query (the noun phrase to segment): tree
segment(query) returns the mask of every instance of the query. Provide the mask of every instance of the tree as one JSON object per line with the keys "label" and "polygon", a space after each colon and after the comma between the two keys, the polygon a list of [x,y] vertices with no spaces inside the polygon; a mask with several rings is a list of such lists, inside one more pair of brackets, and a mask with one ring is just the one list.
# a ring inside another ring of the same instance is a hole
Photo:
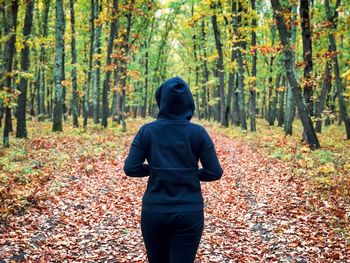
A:
{"label": "tree", "polygon": [[[39,80],[37,86],[36,103],[37,101],[37,113],[39,117],[38,120],[40,121],[44,119],[44,116],[42,116],[46,113],[45,106],[45,74],[46,60],[47,62],[46,55],[47,51],[44,42],[42,42],[40,48],[39,69],[38,78]],[[41,34],[43,39],[46,39],[48,35],[48,31],[49,13],[51,0],[44,0],[44,7],[45,5],[42,23],[42,32]]]}
{"label": "tree", "polygon": [[288,31],[283,16],[283,11],[280,4],[279,0],[271,0],[271,3],[276,20],[279,33],[279,36],[283,46],[283,51],[285,58],[285,67],[287,78],[291,87],[294,99],[296,103],[300,117],[304,130],[306,136],[307,142],[312,149],[316,149],[320,147],[320,145],[316,134],[310,117],[308,113],[307,107],[303,99],[303,97],[300,91],[300,85],[297,80],[295,76],[295,67],[293,59],[293,52],[290,45],[288,37]]}
{"label": "tree", "polygon": [[303,84],[304,92],[304,96],[308,109],[309,114],[313,116],[313,104],[312,100],[313,90],[313,83],[312,74],[313,70],[312,51],[312,36],[310,23],[309,4],[309,0],[300,0],[300,6],[299,10],[301,22],[302,41],[303,45],[304,74]]}
{"label": "tree", "polygon": [[63,0],[56,0],[56,27],[55,25],[56,33],[56,41],[55,64],[54,73],[55,91],[54,98],[53,121],[53,126],[52,131],[63,131],[62,121],[63,105],[63,88],[62,83],[63,79],[63,71],[62,73],[63,64],[64,42],[63,43],[64,27],[64,23]]}
{"label": "tree", "polygon": [[[10,103],[14,98],[12,83],[12,77],[13,61],[15,52],[16,34],[17,25],[18,5],[18,0],[12,0],[10,5],[6,7],[5,12],[5,18],[4,20],[5,24],[4,28],[4,32],[8,37],[5,45],[4,54],[4,67],[6,74],[4,80],[1,84],[1,90],[5,90],[9,94],[10,102],[5,103],[4,107],[5,109],[5,120],[3,136],[3,147],[9,147],[9,134],[11,130],[12,126],[12,116],[11,112]],[[4,78],[1,73],[0,75],[0,80]]]}
{"label": "tree", "polygon": [[102,0],[94,0],[93,10],[94,14],[94,35],[93,48],[94,52],[93,59],[92,85],[93,89],[93,119],[95,124],[99,124],[99,109],[100,101],[99,103],[100,93],[100,89],[101,67],[101,44],[102,24],[98,20],[99,14],[101,13],[102,5],[99,1]]}
{"label": "tree", "polygon": [[21,69],[23,76],[21,78],[19,86],[20,94],[18,98],[17,119],[17,128],[16,137],[21,138],[27,138],[26,119],[26,109],[27,95],[28,77],[23,74],[27,73],[29,67],[30,49],[27,42],[29,36],[31,32],[33,18],[33,14],[34,0],[26,0],[26,12],[23,31],[23,35],[25,43],[24,42],[24,47],[21,51]]}
{"label": "tree", "polygon": [[325,0],[325,7],[327,19],[331,26],[330,31],[328,35],[330,46],[330,51],[333,57],[333,69],[335,76],[336,91],[339,102],[339,104],[341,115],[344,121],[346,131],[346,135],[347,139],[350,139],[350,119],[348,113],[346,104],[344,99],[342,86],[341,81],[339,65],[336,42],[334,34],[335,33],[337,24],[335,20],[337,19],[338,15],[338,7],[340,6],[341,0],[337,0],[335,7],[335,10],[332,15],[330,7],[329,0]]}
{"label": "tree", "polygon": [[[249,106],[250,126],[250,130],[253,132],[257,131],[256,130],[256,119],[255,115],[256,107],[256,88],[257,66],[257,52],[256,48],[257,42],[256,32],[255,31],[257,27],[257,20],[255,15],[253,12],[252,21],[251,42],[253,55],[252,53],[252,68],[251,70],[252,84],[250,88],[249,95]],[[256,9],[256,5],[255,0],[251,0],[251,6],[254,13]]]}
{"label": "tree", "polygon": [[216,4],[212,2],[211,7],[213,11],[211,18],[213,29],[215,40],[216,49],[218,54],[217,69],[218,73],[219,85],[220,107],[220,121],[221,125],[226,126],[228,126],[228,122],[226,113],[225,96],[225,91],[224,70],[224,61],[222,47],[220,31],[218,25],[216,12]]}
{"label": "tree", "polygon": [[237,7],[237,1],[233,1],[232,5],[233,23],[233,30],[236,36],[235,45],[237,50],[236,53],[236,58],[238,66],[237,84],[238,94],[238,98],[239,114],[241,127],[243,130],[247,130],[246,115],[245,104],[244,81],[244,64],[242,50],[244,47],[243,40],[240,34],[238,29],[241,25],[242,15],[243,10],[242,7],[242,3],[238,0],[238,10]]}
{"label": "tree", "polygon": [[113,7],[112,16],[113,16],[110,28],[110,33],[107,52],[107,57],[106,61],[107,61],[105,78],[104,81],[103,86],[102,107],[102,125],[107,128],[108,122],[108,96],[110,83],[110,79],[111,73],[114,69],[114,65],[111,65],[112,60],[111,55],[113,50],[114,42],[115,37],[117,32],[117,25],[118,21],[116,17],[117,16],[118,8],[118,0],[113,0]]}
{"label": "tree", "polygon": [[73,92],[72,105],[73,124],[74,128],[79,126],[78,121],[78,104],[77,83],[77,54],[76,47],[75,26],[75,19],[74,4],[74,0],[69,1],[70,5],[71,23],[71,32],[72,30],[71,37],[71,46],[72,66],[73,64],[72,71],[72,90]]}

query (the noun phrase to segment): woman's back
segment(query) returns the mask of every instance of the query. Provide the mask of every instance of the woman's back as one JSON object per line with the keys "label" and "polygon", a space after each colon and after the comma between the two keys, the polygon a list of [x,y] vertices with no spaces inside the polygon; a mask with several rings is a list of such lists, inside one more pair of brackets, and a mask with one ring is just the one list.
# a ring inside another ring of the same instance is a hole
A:
{"label": "woman's back", "polygon": [[[155,212],[168,212],[191,211],[203,209],[203,200],[200,188],[200,176],[198,176],[203,170],[198,169],[198,161],[201,159],[203,166],[211,167],[212,180],[221,178],[222,170],[218,162],[215,152],[213,143],[209,136],[203,127],[190,122],[194,112],[194,104],[192,95],[187,85],[182,79],[176,77],[167,81],[157,90],[156,97],[159,108],[159,112],[157,120],[141,127],[134,140],[132,146],[136,147],[140,157],[147,160],[150,179],[143,199],[143,209]],[[130,170],[141,161],[133,155],[129,155],[125,164],[125,169],[126,173],[132,176],[139,176],[130,174]]]}
{"label": "woman's back", "polygon": [[[189,122],[194,112],[194,104],[192,95],[187,84],[178,76],[167,81],[156,90],[156,98],[159,109],[157,120],[141,127],[134,139],[128,156],[125,161],[124,171],[128,176],[135,177],[149,176],[147,188],[143,197],[141,219],[141,228],[147,251],[148,258],[150,263],[193,263],[202,233],[204,224],[203,206],[203,200],[201,192],[200,181],[211,181],[220,179],[223,172],[218,161],[212,140],[203,127]],[[202,164],[203,168],[199,168],[198,163],[199,159]],[[143,163],[147,159],[147,164]]]}

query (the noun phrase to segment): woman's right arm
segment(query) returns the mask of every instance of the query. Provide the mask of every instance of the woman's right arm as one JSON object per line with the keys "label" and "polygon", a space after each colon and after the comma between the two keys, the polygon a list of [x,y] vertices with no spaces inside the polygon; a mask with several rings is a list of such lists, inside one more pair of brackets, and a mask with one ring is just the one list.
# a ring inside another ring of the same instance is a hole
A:
{"label": "woman's right arm", "polygon": [[201,163],[203,168],[199,169],[197,174],[199,178],[200,181],[213,181],[218,180],[222,177],[223,171],[223,170],[220,165],[215,149],[214,144],[208,133],[206,132],[204,128],[203,127],[204,136],[203,134],[203,139],[201,147],[200,160]]}

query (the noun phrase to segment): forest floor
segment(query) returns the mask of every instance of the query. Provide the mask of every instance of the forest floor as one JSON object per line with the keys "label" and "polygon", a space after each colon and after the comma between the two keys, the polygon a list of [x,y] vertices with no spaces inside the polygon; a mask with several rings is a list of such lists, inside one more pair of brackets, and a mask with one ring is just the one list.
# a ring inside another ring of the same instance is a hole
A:
{"label": "forest floor", "polygon": [[[27,140],[12,139],[11,149],[1,151],[0,213],[3,219],[0,228],[0,262],[32,261],[37,262],[147,262],[140,230],[140,212],[141,200],[148,178],[129,178],[124,175],[122,167],[132,139],[142,120],[132,121],[128,121],[128,131],[124,134],[119,132],[119,127],[112,127],[104,130],[94,126],[87,131],[65,127],[65,133],[51,133],[51,123],[30,122],[29,131],[31,138]],[[276,130],[254,136],[204,123],[214,141],[225,174],[220,181],[202,184],[205,203],[205,227],[196,262],[350,262],[350,250],[349,227],[350,210],[345,188],[336,188],[337,174],[346,171],[347,163],[340,157],[334,160],[334,156],[344,149],[327,154],[329,147],[315,154],[292,139],[276,138]]]}

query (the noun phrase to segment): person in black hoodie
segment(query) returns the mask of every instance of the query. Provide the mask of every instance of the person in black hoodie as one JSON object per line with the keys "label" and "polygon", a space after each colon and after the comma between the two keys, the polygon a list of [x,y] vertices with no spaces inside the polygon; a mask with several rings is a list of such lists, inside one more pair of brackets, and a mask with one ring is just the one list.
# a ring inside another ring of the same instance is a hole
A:
{"label": "person in black hoodie", "polygon": [[[219,163],[213,143],[209,135],[203,127],[190,121],[194,113],[195,107],[191,92],[186,82],[179,77],[174,77],[164,82],[156,91],[156,100],[159,108],[159,112],[156,120],[141,127],[133,140],[128,156],[125,161],[124,170],[125,174],[131,177],[140,177],[149,176],[147,187],[142,200],[141,227],[143,237],[147,252],[149,263],[193,263],[196,255],[204,226],[203,199],[201,192],[200,181],[212,181],[221,179],[223,171]],[[198,165],[199,159],[202,165],[201,169]]]}

